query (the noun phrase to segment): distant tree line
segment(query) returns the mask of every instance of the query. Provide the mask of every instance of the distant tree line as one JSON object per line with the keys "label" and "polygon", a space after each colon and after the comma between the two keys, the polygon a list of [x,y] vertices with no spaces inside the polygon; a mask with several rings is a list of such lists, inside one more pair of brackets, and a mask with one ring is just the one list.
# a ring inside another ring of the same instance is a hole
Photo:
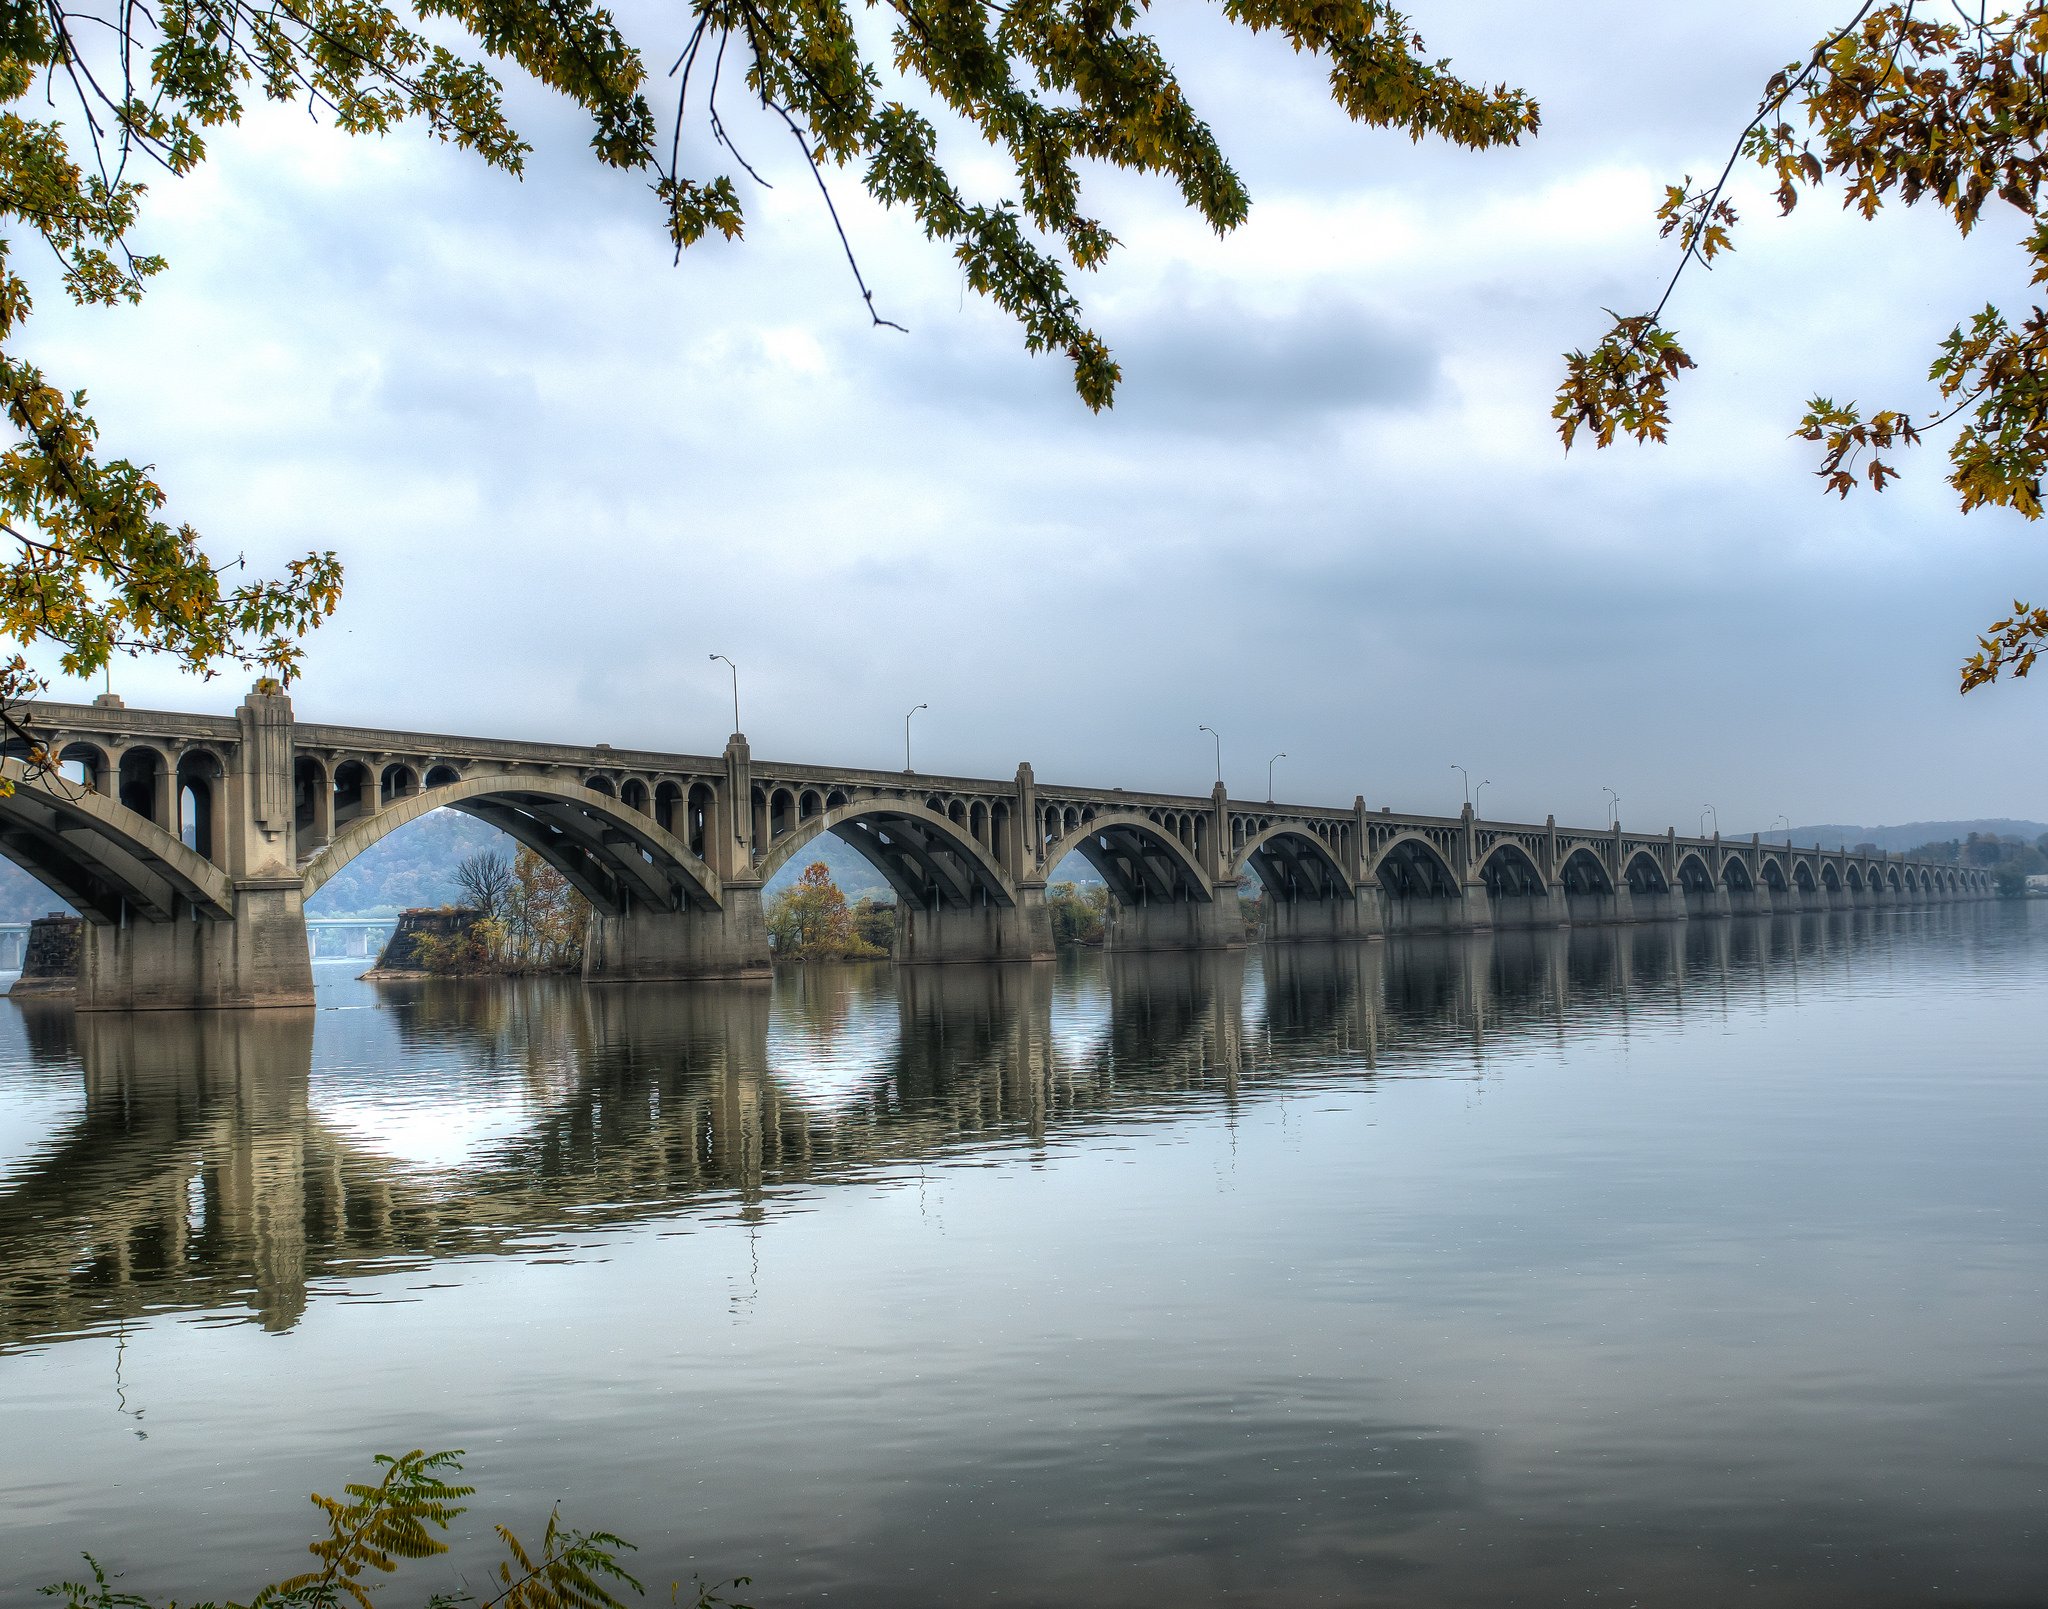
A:
{"label": "distant tree line", "polygon": [[[2022,837],[1972,832],[1966,838],[1926,843],[1908,852],[1909,859],[1956,865],[1991,871],[1999,896],[2007,898],[2024,898],[2028,876],[2048,875],[2048,833],[2030,841]],[[1875,853],[1873,846],[1857,845],[1858,853]]]}

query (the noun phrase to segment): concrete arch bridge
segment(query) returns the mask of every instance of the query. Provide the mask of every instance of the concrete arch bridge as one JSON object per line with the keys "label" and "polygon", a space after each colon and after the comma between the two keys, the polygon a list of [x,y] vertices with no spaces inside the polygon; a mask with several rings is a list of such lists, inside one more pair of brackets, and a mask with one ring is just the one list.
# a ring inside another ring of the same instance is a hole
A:
{"label": "concrete arch bridge", "polygon": [[37,702],[22,712],[59,770],[30,774],[18,745],[0,762],[15,788],[0,804],[0,849],[86,917],[78,1000],[82,1010],[307,1004],[312,998],[303,903],[341,869],[385,836],[437,807],[460,810],[498,826],[561,871],[592,903],[584,975],[595,982],[765,975],[770,956],[760,888],[827,832],[855,847],[896,891],[898,961],[909,963],[1047,958],[1053,951],[1045,881],[1070,853],[1093,865],[1112,892],[1109,946],[1124,951],[1231,948],[1247,942],[1238,891],[1254,873],[1270,898],[1267,937],[1277,941],[1894,906],[1990,897],[1989,876],[1975,869],[1771,843],[1501,823],[1370,808],[1235,802],[1219,784],[1207,797],[1040,784],[1028,763],[1000,781],[757,761],[740,733],[715,757],[298,723],[284,694],[256,690],[231,717],[129,709],[111,694],[89,705]]}

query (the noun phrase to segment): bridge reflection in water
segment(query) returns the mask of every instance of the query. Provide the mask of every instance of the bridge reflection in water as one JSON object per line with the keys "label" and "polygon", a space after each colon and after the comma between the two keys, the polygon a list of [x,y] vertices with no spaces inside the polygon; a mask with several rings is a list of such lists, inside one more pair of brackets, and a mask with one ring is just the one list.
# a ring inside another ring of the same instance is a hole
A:
{"label": "bridge reflection in water", "polygon": [[72,1109],[0,1173],[0,1350],[50,1343],[167,1310],[243,1316],[278,1331],[351,1281],[458,1257],[558,1255],[604,1226],[701,1213],[767,1219],[794,1197],[985,1148],[1047,1148],[1105,1127],[1169,1121],[1192,1110],[1265,1098],[1320,1078],[1483,1067],[1522,1038],[1614,1033],[1616,1014],[1669,1022],[1740,997],[1752,1005],[1883,959],[1890,947],[1992,921],[1980,906],[1424,938],[1369,945],[1093,957],[1073,967],[817,968],[768,988],[710,983],[597,991],[546,982],[417,985],[365,1011],[87,1015],[23,1002],[26,1057],[0,1080],[58,1082]]}

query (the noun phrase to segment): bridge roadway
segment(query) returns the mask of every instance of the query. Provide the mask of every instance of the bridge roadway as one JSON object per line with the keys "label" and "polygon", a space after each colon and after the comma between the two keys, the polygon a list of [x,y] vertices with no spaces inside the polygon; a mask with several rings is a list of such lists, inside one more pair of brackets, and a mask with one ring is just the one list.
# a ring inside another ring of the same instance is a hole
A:
{"label": "bridge roadway", "polygon": [[909,964],[1039,959],[1053,953],[1045,881],[1071,852],[1099,872],[1112,894],[1108,947],[1121,951],[1236,948],[1246,943],[1238,890],[1252,872],[1269,893],[1268,939],[1283,941],[1891,906],[1990,897],[1982,870],[1768,842],[1561,827],[1403,814],[1356,799],[1348,808],[1235,801],[1219,783],[1208,797],[1040,784],[1027,763],[1003,781],[756,761],[740,733],[715,757],[297,723],[287,696],[258,686],[231,717],[128,709],[112,694],[86,705],[38,702],[20,712],[61,769],[32,773],[18,740],[0,763],[15,790],[0,803],[0,849],[86,917],[77,1006],[85,1010],[306,1005],[313,998],[303,904],[340,870],[383,837],[438,807],[457,809],[496,825],[559,869],[592,903],[584,977],[603,983],[765,975],[771,961],[760,888],[823,833],[835,833],[875,866],[897,894],[896,960]]}

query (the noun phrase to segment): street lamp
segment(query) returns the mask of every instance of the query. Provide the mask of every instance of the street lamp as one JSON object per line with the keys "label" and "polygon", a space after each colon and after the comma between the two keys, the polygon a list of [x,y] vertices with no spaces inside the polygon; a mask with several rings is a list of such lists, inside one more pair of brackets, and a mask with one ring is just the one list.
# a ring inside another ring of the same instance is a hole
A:
{"label": "street lamp", "polygon": [[907,775],[913,771],[911,752],[911,718],[917,712],[927,710],[929,706],[924,702],[907,712],[904,720],[905,728],[905,771]]}
{"label": "street lamp", "polygon": [[1475,814],[1479,806],[1483,804],[1483,789],[1490,784],[1490,779],[1479,783],[1474,791]]}
{"label": "street lamp", "polygon": [[1463,766],[1453,762],[1449,767],[1460,772],[1464,782],[1464,798],[1466,806],[1471,806],[1471,791],[1468,770]]}
{"label": "street lamp", "polygon": [[731,671],[734,714],[734,734],[739,735],[742,730],[740,722],[738,686],[737,681],[737,667],[728,657],[721,654],[714,653],[709,655],[710,660],[726,663]]}
{"label": "street lamp", "polygon": [[1209,733],[1215,741],[1216,765],[1216,778],[1218,785],[1222,783],[1220,753],[1220,734],[1208,725],[1204,724],[1199,727],[1201,731]]}
{"label": "street lamp", "polygon": [[1717,811],[1712,804],[1702,805],[1701,818],[1701,836],[1706,837],[1706,822],[1709,815],[1713,817],[1714,835],[1718,838],[1720,831]]}
{"label": "street lamp", "polygon": [[1781,813],[1773,821],[1769,830],[1774,832],[1782,823],[1789,832],[1789,817]]}
{"label": "street lamp", "polygon": [[1608,795],[1610,802],[1610,827],[1618,824],[1618,808],[1622,798],[1610,787],[1603,786],[1603,793]]}
{"label": "street lamp", "polygon": [[1289,757],[1283,752],[1269,758],[1269,781],[1268,804],[1272,803],[1274,799],[1274,764],[1278,759]]}

